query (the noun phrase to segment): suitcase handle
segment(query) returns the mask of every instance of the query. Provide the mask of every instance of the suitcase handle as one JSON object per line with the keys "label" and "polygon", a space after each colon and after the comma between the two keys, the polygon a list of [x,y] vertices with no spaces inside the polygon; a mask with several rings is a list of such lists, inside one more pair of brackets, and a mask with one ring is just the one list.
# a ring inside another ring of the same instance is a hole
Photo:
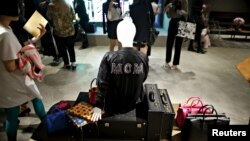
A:
{"label": "suitcase handle", "polygon": [[166,95],[165,91],[162,91],[160,95],[161,95],[161,98],[164,105],[168,104],[167,103],[167,93]]}
{"label": "suitcase handle", "polygon": [[149,98],[151,102],[154,102],[155,100],[154,96],[154,92],[150,91],[149,94]]}

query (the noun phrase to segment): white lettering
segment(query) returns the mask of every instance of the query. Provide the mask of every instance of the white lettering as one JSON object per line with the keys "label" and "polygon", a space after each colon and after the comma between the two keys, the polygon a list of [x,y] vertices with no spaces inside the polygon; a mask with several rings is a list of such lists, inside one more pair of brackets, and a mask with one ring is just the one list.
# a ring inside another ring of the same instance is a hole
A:
{"label": "white lettering", "polygon": [[134,65],[134,70],[133,74],[140,74],[144,73],[143,70],[143,63],[139,63],[141,64],[139,66],[136,62]]}
{"label": "white lettering", "polygon": [[124,68],[124,72],[127,74],[131,73],[132,65],[130,63],[126,63],[128,64],[125,64]]}
{"label": "white lettering", "polygon": [[232,136],[230,137],[235,136],[246,136],[246,131],[234,131],[231,129],[228,131],[220,131],[217,129],[212,129],[212,136]]}
{"label": "white lettering", "polygon": [[212,136],[215,136],[215,133],[217,137],[218,135],[218,129],[212,129]]}

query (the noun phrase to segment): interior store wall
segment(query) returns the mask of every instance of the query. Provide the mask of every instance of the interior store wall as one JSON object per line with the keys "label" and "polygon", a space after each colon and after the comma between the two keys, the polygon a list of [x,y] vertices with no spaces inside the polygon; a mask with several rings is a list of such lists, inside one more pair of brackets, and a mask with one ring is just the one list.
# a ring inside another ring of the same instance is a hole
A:
{"label": "interior store wall", "polygon": [[[250,12],[250,0],[205,0],[205,4],[206,2],[210,7],[210,11],[215,11],[232,12]],[[163,23],[163,27],[166,31],[168,29],[169,17],[168,19],[165,13],[164,15]]]}
{"label": "interior store wall", "polygon": [[250,4],[249,0],[210,0],[211,6],[211,11],[215,11],[232,12],[250,12]]}

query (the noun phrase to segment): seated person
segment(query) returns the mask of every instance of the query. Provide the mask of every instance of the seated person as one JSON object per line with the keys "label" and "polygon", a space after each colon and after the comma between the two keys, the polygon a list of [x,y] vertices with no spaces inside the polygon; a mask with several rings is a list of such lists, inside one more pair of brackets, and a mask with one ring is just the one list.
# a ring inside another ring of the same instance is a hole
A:
{"label": "seated person", "polygon": [[135,109],[136,103],[139,102],[143,95],[143,83],[147,77],[149,68],[148,63],[148,57],[143,53],[133,48],[133,41],[136,31],[135,25],[134,25],[129,17],[125,17],[124,20],[119,23],[117,29],[117,34],[118,40],[122,45],[122,49],[114,52],[107,52],[104,56],[100,65],[98,74],[97,79],[97,84],[99,91],[97,99],[96,107],[92,111],[92,121],[98,121],[101,117],[101,109],[103,109],[107,115],[111,115],[125,113]]}

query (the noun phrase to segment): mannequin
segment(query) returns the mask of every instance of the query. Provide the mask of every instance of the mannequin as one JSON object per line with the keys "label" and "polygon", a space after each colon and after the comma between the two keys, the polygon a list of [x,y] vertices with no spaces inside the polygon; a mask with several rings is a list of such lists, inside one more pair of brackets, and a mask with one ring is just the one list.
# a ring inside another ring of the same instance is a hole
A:
{"label": "mannequin", "polygon": [[117,37],[119,42],[121,42],[123,48],[124,47],[133,47],[133,41],[136,31],[135,25],[133,23],[131,18],[127,15],[128,16],[125,16],[123,21],[118,24],[117,29]]}
{"label": "mannequin", "polygon": [[114,52],[107,52],[104,56],[99,69],[97,80],[97,84],[99,91],[97,98],[96,107],[92,111],[92,121],[99,121],[102,117],[102,109],[104,109],[106,115],[112,115],[119,114],[128,112],[134,109],[136,104],[140,99],[142,95],[143,89],[143,82],[146,80],[148,72],[148,57],[143,53],[133,48],[133,42],[136,31],[135,25],[133,23],[131,18],[127,15],[117,26],[117,36],[118,40],[122,45],[122,49]]}

